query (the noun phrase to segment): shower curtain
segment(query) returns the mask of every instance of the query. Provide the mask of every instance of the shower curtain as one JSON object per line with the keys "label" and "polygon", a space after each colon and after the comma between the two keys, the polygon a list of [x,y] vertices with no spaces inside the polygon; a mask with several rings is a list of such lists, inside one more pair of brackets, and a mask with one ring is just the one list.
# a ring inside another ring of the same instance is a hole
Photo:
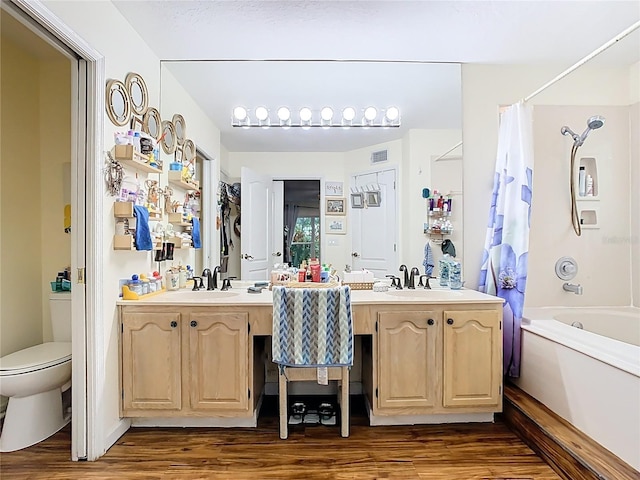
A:
{"label": "shower curtain", "polygon": [[287,264],[292,262],[291,248],[295,230],[295,226],[297,221],[299,209],[298,205],[290,204],[286,204],[284,208],[284,225],[286,233],[285,244],[285,251],[284,260]]}
{"label": "shower curtain", "polygon": [[503,307],[503,329],[504,375],[518,378],[520,369],[520,327],[522,318],[527,274],[533,166],[532,109],[521,102],[508,107],[501,116],[493,191],[489,215],[489,219],[479,283],[479,290],[505,299]]}

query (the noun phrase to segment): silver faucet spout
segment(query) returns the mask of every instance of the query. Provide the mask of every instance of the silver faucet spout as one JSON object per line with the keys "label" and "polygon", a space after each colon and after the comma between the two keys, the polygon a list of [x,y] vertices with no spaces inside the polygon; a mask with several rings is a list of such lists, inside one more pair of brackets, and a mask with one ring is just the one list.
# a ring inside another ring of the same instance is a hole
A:
{"label": "silver faucet spout", "polygon": [[577,295],[582,295],[583,293],[583,287],[579,284],[564,283],[562,288],[566,291],[574,293]]}

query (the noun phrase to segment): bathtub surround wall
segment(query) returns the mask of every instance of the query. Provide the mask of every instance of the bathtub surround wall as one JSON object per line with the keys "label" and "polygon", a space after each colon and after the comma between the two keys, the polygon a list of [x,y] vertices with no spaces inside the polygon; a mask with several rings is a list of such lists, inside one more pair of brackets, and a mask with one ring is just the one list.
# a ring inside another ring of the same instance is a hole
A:
{"label": "bathtub surround wall", "polygon": [[[631,255],[632,293],[633,305],[640,308],[640,102],[636,98],[636,102],[630,107],[629,126],[630,152],[630,196],[631,200],[630,219],[631,236],[630,241]],[[635,89],[636,95],[640,95],[640,82],[637,81],[638,76],[636,75]],[[640,65],[636,72],[640,72]]]}
{"label": "bathtub surround wall", "polygon": [[[604,305],[631,306],[631,231],[628,219],[631,214],[629,139],[629,106],[613,107],[555,107],[537,106],[534,112],[535,153],[537,173],[534,179],[534,190],[546,192],[533,201],[531,225],[532,231],[545,233],[533,237],[530,252],[530,282],[527,293],[527,306],[561,305],[570,306],[591,306]],[[571,227],[569,187],[571,139],[560,135],[559,128],[564,124],[584,125],[587,118],[596,113],[607,118],[604,127],[593,132],[576,153],[576,163],[585,158],[594,158],[597,166],[597,197],[577,197],[578,211],[591,210],[597,213],[597,225],[583,225],[582,235],[578,238]],[[554,266],[559,257],[571,255],[578,262],[578,272],[572,283],[582,284],[584,295],[575,295],[562,290],[563,281],[555,276]]]}

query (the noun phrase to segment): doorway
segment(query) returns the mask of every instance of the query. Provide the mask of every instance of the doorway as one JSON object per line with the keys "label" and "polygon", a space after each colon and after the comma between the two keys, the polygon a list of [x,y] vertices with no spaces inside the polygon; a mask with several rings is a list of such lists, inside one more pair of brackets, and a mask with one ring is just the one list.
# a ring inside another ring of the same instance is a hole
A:
{"label": "doorway", "polygon": [[321,223],[320,200],[320,180],[282,180],[284,193],[283,204],[283,221],[282,240],[283,262],[298,267],[303,260],[307,261],[311,258],[321,258]]}

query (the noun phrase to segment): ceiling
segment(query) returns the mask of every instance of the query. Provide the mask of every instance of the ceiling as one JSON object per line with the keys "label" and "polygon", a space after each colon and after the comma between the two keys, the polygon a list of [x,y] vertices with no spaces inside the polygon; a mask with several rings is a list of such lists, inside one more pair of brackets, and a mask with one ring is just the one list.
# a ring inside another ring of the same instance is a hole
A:
{"label": "ceiling", "polygon": [[[345,151],[398,138],[410,128],[461,129],[461,100],[460,63],[544,65],[557,66],[558,74],[608,41],[640,19],[640,1],[319,1],[216,1],[113,1],[115,5],[221,131],[221,142],[230,151]],[[252,109],[262,104],[273,110],[285,104],[294,111],[305,105],[317,112],[326,104],[338,111],[349,104],[360,110],[372,104],[381,108],[396,104],[402,112],[402,129],[330,129],[240,129],[231,127],[231,110],[238,104]],[[629,66],[640,61],[640,29],[591,61],[594,65]]]}

